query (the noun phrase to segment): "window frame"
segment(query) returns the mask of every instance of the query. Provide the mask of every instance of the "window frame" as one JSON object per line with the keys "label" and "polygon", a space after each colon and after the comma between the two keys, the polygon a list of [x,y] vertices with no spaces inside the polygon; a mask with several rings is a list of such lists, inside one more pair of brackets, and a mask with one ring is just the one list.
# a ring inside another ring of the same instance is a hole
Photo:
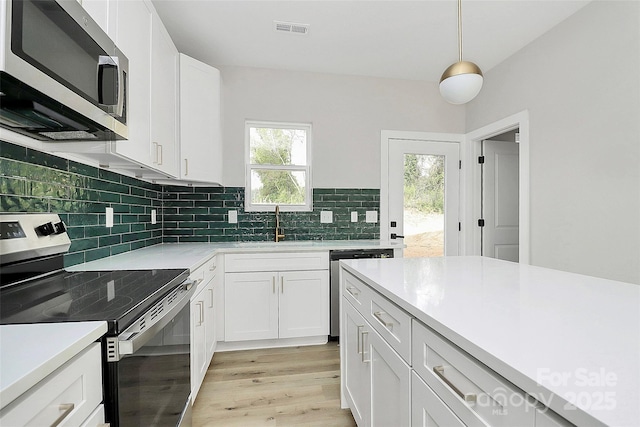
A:
{"label": "window frame", "polygon": [[[278,205],[281,212],[309,212],[313,210],[312,189],[312,174],[311,170],[312,154],[312,123],[284,122],[266,121],[258,120],[245,120],[245,212],[274,212],[277,204],[252,203],[251,198],[251,174],[253,170],[300,171],[305,172],[305,204],[296,205],[288,204],[280,204]],[[306,165],[265,165],[251,164],[251,153],[250,128],[294,129],[304,129],[306,132]]]}

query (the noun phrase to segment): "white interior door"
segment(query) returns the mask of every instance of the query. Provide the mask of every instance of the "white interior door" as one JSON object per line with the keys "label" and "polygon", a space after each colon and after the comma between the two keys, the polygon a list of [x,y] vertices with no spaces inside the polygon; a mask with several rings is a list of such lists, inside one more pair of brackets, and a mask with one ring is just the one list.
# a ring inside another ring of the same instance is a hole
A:
{"label": "white interior door", "polygon": [[485,161],[482,165],[482,216],[484,220],[484,226],[482,230],[482,255],[495,258],[518,262],[519,258],[519,145],[513,142],[495,141],[485,140],[482,144],[482,151]]}
{"label": "white interior door", "polygon": [[404,257],[412,257],[458,255],[459,237],[459,144],[454,142],[439,142],[419,140],[391,139],[388,146],[389,202],[389,238],[393,240],[394,236],[403,236],[405,245]]}

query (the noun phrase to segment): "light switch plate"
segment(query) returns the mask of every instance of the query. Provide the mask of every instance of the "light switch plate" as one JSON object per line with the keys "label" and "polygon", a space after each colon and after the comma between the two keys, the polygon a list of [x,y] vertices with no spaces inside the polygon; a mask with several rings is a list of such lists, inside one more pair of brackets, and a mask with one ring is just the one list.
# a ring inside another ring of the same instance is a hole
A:
{"label": "light switch plate", "polygon": [[235,210],[232,210],[228,211],[228,222],[231,224],[235,224],[239,221],[238,220],[237,214],[239,213]]}
{"label": "light switch plate", "polygon": [[107,207],[105,212],[106,216],[106,227],[110,228],[113,227],[114,223],[114,212],[113,208],[109,207]]}
{"label": "light switch plate", "polygon": [[358,222],[358,213],[356,211],[352,211],[351,214],[351,222]]}
{"label": "light switch plate", "polygon": [[156,209],[152,209],[151,212],[151,224],[157,224],[157,213]]}
{"label": "light switch plate", "polygon": [[320,217],[321,223],[332,223],[333,221],[333,215],[332,211],[321,211],[321,215]]}
{"label": "light switch plate", "polygon": [[378,215],[377,211],[366,211],[366,222],[369,223],[377,223],[378,219]]}

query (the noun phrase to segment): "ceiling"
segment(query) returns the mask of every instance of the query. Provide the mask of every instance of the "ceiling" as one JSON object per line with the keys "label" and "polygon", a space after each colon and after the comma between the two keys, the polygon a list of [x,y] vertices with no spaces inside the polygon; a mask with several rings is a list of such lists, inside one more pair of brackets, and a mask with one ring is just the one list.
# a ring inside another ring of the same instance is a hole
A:
{"label": "ceiling", "polygon": [[[393,0],[308,0],[286,1],[259,0],[255,1],[187,0],[153,0],[154,4],[179,51],[214,66],[242,66],[429,81],[437,82],[446,67],[457,60],[457,0],[421,0],[415,1]],[[464,59],[475,62],[486,72],[586,5],[590,1],[546,0],[466,0],[462,2],[464,39]],[[310,25],[308,34],[303,35],[274,31],[274,20]]]}

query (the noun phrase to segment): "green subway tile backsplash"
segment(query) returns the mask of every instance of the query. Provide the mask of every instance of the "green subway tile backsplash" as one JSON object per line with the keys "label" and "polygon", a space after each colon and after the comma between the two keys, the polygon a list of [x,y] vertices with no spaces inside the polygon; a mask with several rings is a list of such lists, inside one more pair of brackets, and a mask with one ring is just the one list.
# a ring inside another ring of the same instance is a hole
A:
{"label": "green subway tile backsplash", "polygon": [[[0,212],[57,212],[68,226],[72,247],[64,259],[67,266],[93,260],[163,242],[202,242],[265,241],[274,239],[275,218],[272,212],[244,212],[244,187],[204,187],[162,186],[12,144],[0,140]],[[379,211],[379,189],[332,189],[318,188],[313,190],[313,212],[281,212],[281,224],[287,240],[351,240],[379,238],[379,223],[364,223],[365,210]],[[114,226],[106,229],[104,212],[106,207],[114,208]],[[321,210],[332,210],[334,223],[320,224]],[[238,224],[228,224],[228,210],[238,210]],[[154,226],[150,222],[152,209],[158,210],[158,223]],[[350,219],[353,211],[358,212],[358,223],[352,223]]]}
{"label": "green subway tile backsplash", "polygon": [[[164,206],[164,242],[207,241],[211,242],[230,241],[257,241],[274,240],[275,218],[273,213],[244,211],[244,187],[221,187],[201,188],[168,186],[163,194]],[[313,189],[313,204],[314,208],[312,212],[281,212],[280,217],[286,240],[338,240],[379,239],[379,223],[365,223],[364,219],[366,210],[379,210],[379,189]],[[332,210],[334,223],[320,224],[320,210]],[[238,224],[229,224],[227,216],[229,210],[238,210]],[[359,222],[351,223],[352,211],[358,212]]]}
{"label": "green subway tile backsplash", "polygon": [[[6,213],[21,212],[56,212],[67,225],[72,244],[64,260],[67,266],[101,258],[133,249],[134,243],[137,248],[162,242],[162,224],[150,225],[150,208],[161,206],[162,187],[146,182],[16,145],[0,141],[0,212]],[[105,207],[114,207],[114,228],[105,228]]]}

